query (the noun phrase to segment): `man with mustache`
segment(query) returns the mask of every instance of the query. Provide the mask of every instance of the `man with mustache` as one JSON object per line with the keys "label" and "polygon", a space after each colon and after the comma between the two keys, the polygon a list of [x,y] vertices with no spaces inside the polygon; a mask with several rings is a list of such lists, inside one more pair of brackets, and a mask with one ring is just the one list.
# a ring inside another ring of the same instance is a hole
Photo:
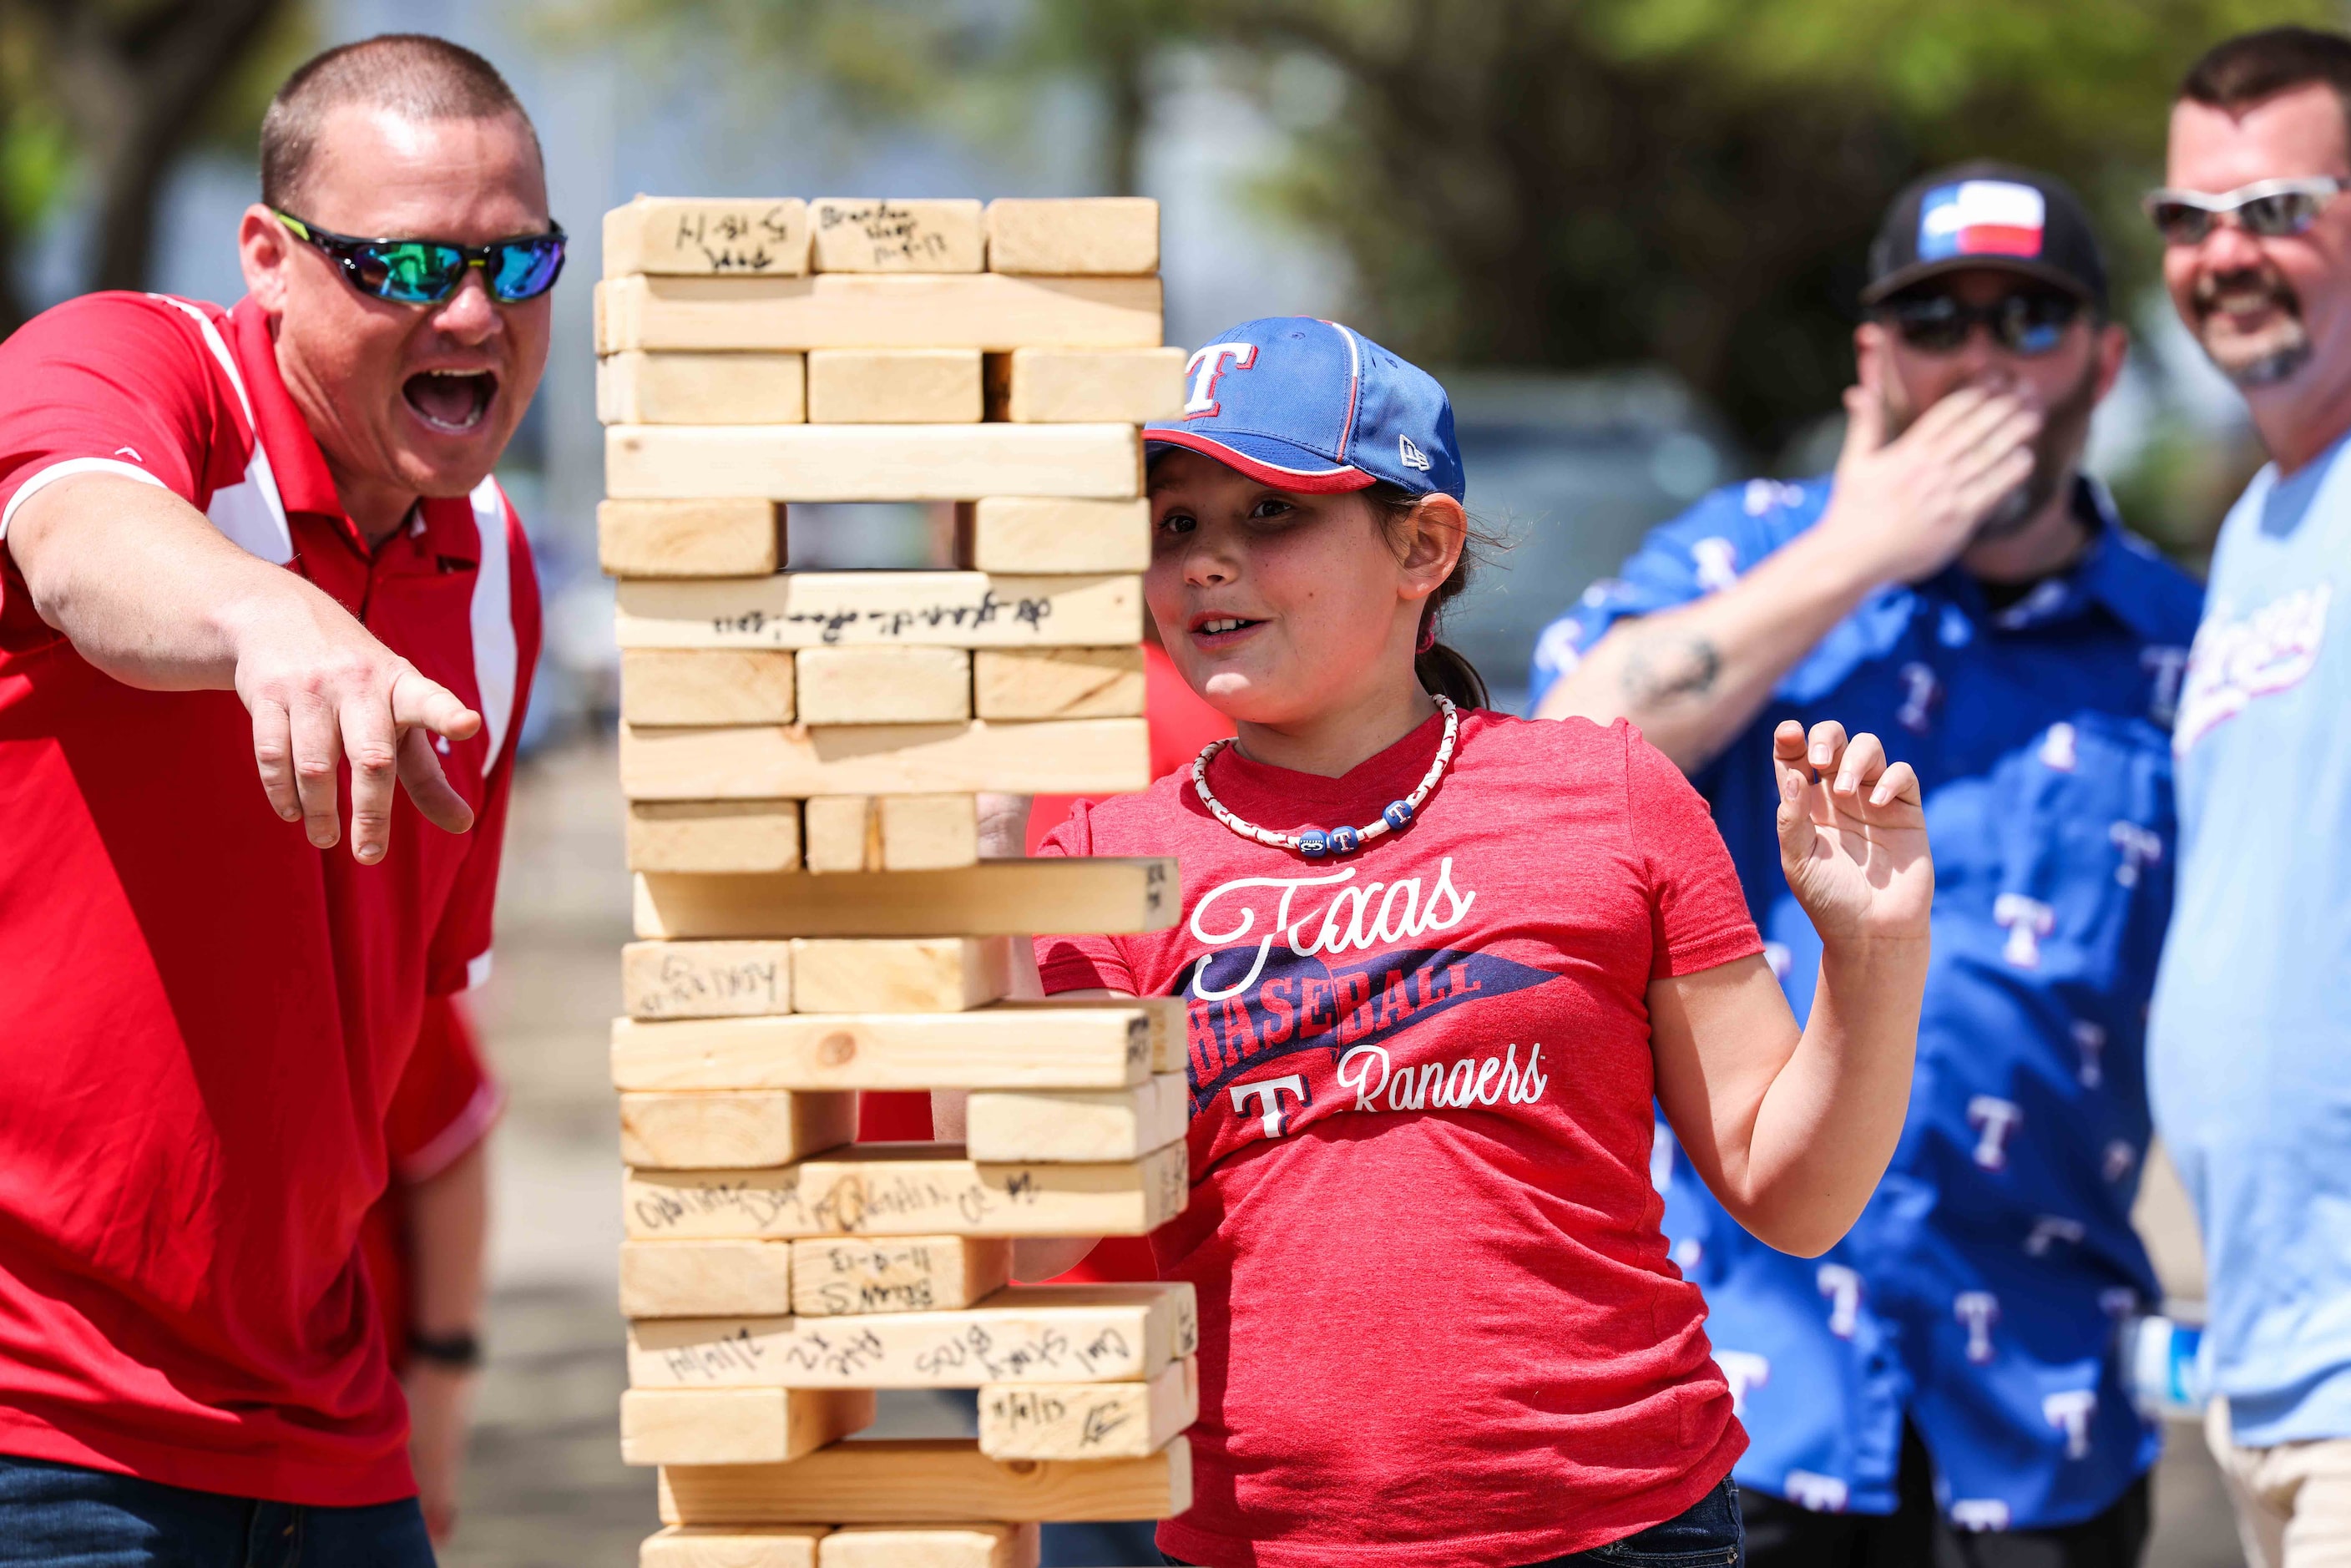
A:
{"label": "man with mustache", "polygon": [[2231,1489],[2248,1560],[2257,1568],[2351,1563],[2351,466],[2341,455],[2351,422],[2351,37],[2288,26],[2222,42],[2187,73],[2170,118],[2166,185],[2147,204],[2165,244],[2164,278],[2182,319],[2242,393],[2271,458],[2222,524],[2175,728],[2180,822],[2179,916],[2164,953],[2147,1051],[2157,1122],[2200,1218],[2208,1264],[2212,1401],[2206,1430]]}
{"label": "man with mustache", "polygon": [[2143,1013],[2170,903],[2169,709],[2198,605],[2194,585],[2120,527],[2105,493],[2078,470],[2092,412],[2121,370],[2126,335],[2107,319],[2106,273],[2086,216],[2064,185],[2028,170],[1981,162],[1931,173],[1897,197],[1873,246],[1844,450],[1834,476],[1793,485],[1762,478],[1717,493],[1654,533],[1615,580],[1598,584],[1540,641],[1533,678],[1545,716],[1634,720],[1707,794],[1792,1004],[1808,1013],[1822,954],[1780,886],[1769,737],[1775,724],[1854,710],[1920,774],[1938,870],[1932,949],[1909,1121],[1884,1185],[1849,1236],[1817,1260],[1775,1253],[1739,1228],[1693,1178],[1661,1127],[1656,1166],[1676,1260],[1706,1291],[1713,1342],[1753,1444],[1736,1468],[1758,1568],[2133,1564],[2147,1537],[2158,1430],[2133,1412],[2116,1352],[2117,1318],[2153,1304],[2157,1282],[2128,1218],[2148,1131],[2140,1063]]}
{"label": "man with mustache", "polygon": [[[441,39],[392,35],[329,51],[293,74],[261,127],[261,193],[235,235],[248,294],[230,308],[159,295],[97,294],[51,309],[0,345],[0,986],[8,1014],[0,1063],[0,1563],[424,1568],[434,1558],[406,1448],[408,1419],[360,1256],[361,1220],[386,1186],[394,1092],[432,1010],[486,972],[501,834],[539,625],[523,530],[492,475],[541,376],[562,250],[530,121],[489,63]],[[427,1314],[422,1295],[407,1349],[444,1367],[472,1359],[472,1322]]]}

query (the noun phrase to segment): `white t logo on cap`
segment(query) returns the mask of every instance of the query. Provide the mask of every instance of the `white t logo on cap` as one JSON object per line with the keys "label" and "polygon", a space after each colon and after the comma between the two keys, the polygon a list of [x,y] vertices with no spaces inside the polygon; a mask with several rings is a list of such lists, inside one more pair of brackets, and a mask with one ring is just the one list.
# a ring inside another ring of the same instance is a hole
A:
{"label": "white t logo on cap", "polygon": [[1186,365],[1190,382],[1189,395],[1184,408],[1184,417],[1213,416],[1221,411],[1215,394],[1216,383],[1228,367],[1246,369],[1253,364],[1258,347],[1253,343],[1212,343],[1195,352]]}
{"label": "white t logo on cap", "polygon": [[1432,467],[1431,462],[1421,450],[1405,435],[1400,433],[1398,436],[1399,460],[1404,466],[1426,472],[1430,471]]}

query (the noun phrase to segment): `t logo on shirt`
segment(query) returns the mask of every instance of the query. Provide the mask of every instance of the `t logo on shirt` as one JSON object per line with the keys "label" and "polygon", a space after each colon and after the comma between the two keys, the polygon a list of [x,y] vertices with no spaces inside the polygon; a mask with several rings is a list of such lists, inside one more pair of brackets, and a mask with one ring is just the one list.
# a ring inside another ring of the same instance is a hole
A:
{"label": "t logo on shirt", "polygon": [[1286,1113],[1280,1098],[1285,1091],[1303,1103],[1311,1103],[1303,1074],[1290,1074],[1279,1078],[1230,1085],[1230,1095],[1236,1113],[1246,1113],[1253,1101],[1267,1139],[1284,1135]]}

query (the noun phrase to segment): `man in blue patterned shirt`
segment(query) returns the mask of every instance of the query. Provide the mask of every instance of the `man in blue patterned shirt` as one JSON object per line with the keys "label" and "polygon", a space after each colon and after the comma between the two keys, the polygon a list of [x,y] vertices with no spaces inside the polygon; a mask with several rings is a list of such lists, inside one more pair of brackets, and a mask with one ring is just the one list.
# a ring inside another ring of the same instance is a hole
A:
{"label": "man in blue patterned shirt", "polygon": [[2116,1354],[2118,1321],[2154,1303],[2157,1283],[2128,1218],[2149,1130],[2141,1064],[2145,1010],[2170,903],[2173,816],[2168,727],[2199,600],[2192,583],[2120,528],[2103,492],[2077,471],[2092,411],[2119,373],[2126,336],[2106,319],[2106,275],[2085,214],[2062,184],[2024,170],[1980,163],[1928,176],[1898,198],[1873,246],[1846,446],[1832,478],[1729,487],[1655,531],[1617,579],[1598,584],[1540,640],[1532,681],[1542,716],[1631,717],[1707,794],[1799,1016],[1811,1006],[1820,951],[1778,874],[1770,735],[1779,721],[1839,716],[1878,733],[1922,778],[1938,873],[1930,970],[1908,1124],[1882,1188],[1847,1238],[1816,1260],[1776,1253],[1740,1230],[1692,1177],[1660,1128],[1656,1166],[1676,1259],[1708,1298],[1710,1335],[1753,1443],[1738,1467],[1756,1568],[2129,1566],[2145,1542],[2158,1432],[2132,1408]]}

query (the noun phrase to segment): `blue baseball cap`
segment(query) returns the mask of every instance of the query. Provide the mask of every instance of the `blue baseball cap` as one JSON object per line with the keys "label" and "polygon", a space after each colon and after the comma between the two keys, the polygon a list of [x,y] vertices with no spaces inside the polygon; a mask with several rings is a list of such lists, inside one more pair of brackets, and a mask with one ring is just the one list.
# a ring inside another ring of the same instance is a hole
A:
{"label": "blue baseball cap", "polygon": [[1148,449],[1177,446],[1198,451],[1264,484],[1294,492],[1317,494],[1353,491],[1384,481],[1416,495],[1440,491],[1460,500],[1466,488],[1448,397],[1435,378],[1342,324],[1305,316],[1245,321],[1198,350],[1188,361],[1184,417],[1148,423],[1143,431]]}

